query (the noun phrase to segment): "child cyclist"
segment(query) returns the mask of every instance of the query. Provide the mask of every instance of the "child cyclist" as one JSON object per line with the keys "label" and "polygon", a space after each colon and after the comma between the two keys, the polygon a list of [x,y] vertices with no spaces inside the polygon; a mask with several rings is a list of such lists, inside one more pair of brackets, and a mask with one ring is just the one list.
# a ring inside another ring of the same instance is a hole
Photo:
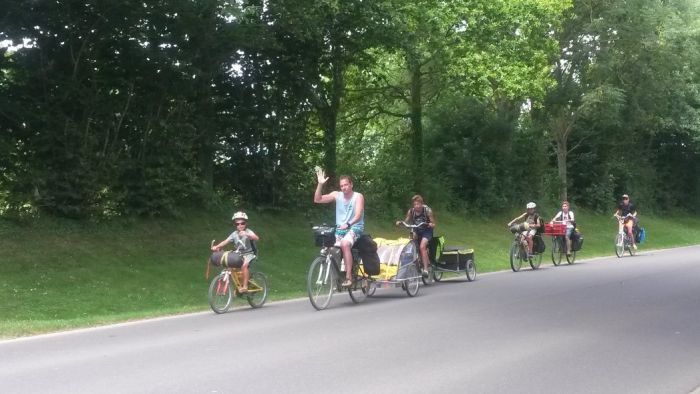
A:
{"label": "child cyclist", "polygon": [[259,240],[259,237],[251,230],[247,228],[248,215],[244,212],[238,211],[232,217],[236,230],[231,233],[227,239],[212,247],[212,251],[218,251],[231,242],[235,247],[236,252],[240,253],[243,259],[241,268],[243,276],[242,288],[238,290],[242,293],[247,292],[247,287],[250,276],[249,265],[256,257],[254,250],[253,243]]}
{"label": "child cyclist", "polygon": [[540,227],[542,227],[542,220],[536,212],[536,205],[533,201],[526,204],[526,212],[512,220],[506,225],[509,227],[515,223],[524,219],[523,224],[527,224],[523,228],[522,234],[526,237],[528,257],[532,256],[533,252],[533,239]]}

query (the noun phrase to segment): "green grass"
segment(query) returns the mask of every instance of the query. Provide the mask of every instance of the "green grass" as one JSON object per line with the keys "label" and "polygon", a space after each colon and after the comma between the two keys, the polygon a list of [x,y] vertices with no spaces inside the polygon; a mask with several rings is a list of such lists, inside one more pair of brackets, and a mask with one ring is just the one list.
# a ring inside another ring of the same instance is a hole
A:
{"label": "green grass", "polygon": [[[0,337],[6,338],[142,318],[204,310],[208,309],[206,298],[208,282],[204,277],[210,239],[221,240],[233,230],[226,214],[209,213],[176,220],[117,220],[99,223],[42,219],[26,223],[0,222]],[[305,271],[316,253],[307,220],[300,215],[264,212],[252,214],[251,227],[261,236],[259,269],[269,275],[270,301],[305,296]],[[465,245],[474,249],[479,272],[509,269],[507,251],[512,237],[504,224],[511,218],[478,219],[442,213],[439,217],[439,233],[445,235],[448,245]],[[643,245],[642,250],[700,243],[700,219],[687,217],[669,218],[645,218],[641,221],[648,234],[648,242]],[[577,218],[585,238],[584,247],[578,258],[611,255],[616,223],[610,218],[577,211]],[[388,219],[380,221],[368,219],[368,231],[376,237],[395,238],[406,236],[406,231],[395,228]]]}

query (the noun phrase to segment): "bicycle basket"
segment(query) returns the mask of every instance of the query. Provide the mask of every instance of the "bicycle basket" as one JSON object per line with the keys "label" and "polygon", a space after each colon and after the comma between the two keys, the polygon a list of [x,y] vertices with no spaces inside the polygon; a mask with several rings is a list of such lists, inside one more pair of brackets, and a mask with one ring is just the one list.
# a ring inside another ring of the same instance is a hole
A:
{"label": "bicycle basket", "polygon": [[314,234],[315,245],[319,247],[330,247],[334,246],[335,242],[335,231],[334,227],[326,226],[317,226],[313,228]]}
{"label": "bicycle basket", "polygon": [[557,236],[561,236],[566,234],[566,224],[562,223],[552,223],[554,224],[545,223],[545,232],[543,232],[547,235]]}

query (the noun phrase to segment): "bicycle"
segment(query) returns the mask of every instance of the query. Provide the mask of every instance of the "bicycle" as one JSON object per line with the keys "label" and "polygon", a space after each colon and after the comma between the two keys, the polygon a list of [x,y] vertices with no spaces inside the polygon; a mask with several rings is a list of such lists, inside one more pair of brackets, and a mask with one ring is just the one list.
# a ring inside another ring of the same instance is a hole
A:
{"label": "bicycle", "polygon": [[[248,284],[248,292],[240,293],[243,279],[241,268],[226,267],[211,281],[208,292],[208,300],[211,308],[215,313],[219,314],[227,312],[232,305],[234,296],[241,297],[245,297],[250,306],[254,308],[259,308],[263,306],[266,301],[268,293],[267,277],[260,271],[251,272]],[[208,275],[208,268],[211,261],[211,257],[207,267],[207,277]],[[214,239],[211,244],[213,246],[215,242]]]}
{"label": "bicycle", "polygon": [[618,221],[619,226],[618,229],[618,233],[615,238],[615,252],[618,258],[620,258],[624,255],[625,251],[629,252],[630,256],[635,256],[636,251],[633,247],[632,239],[629,235],[626,228],[625,223],[626,220],[632,220],[633,216],[629,214],[624,217],[614,216]]}
{"label": "bicycle", "polygon": [[[307,274],[307,292],[312,306],[318,310],[326,309],[330,303],[334,291],[341,293],[344,289],[342,285],[344,277],[344,265],[342,265],[342,254],[339,247],[335,246],[335,227],[322,225],[313,227],[316,245],[321,247],[319,255],[312,261]],[[359,256],[356,249],[352,249],[353,256],[352,273],[352,285],[346,288],[353,303],[360,303],[374,294],[376,287],[373,279],[365,274],[359,262]]]}
{"label": "bicycle", "polygon": [[[510,264],[513,271],[517,272],[522,268],[523,261],[527,260],[534,271],[541,266],[542,254],[535,251],[534,246],[534,238],[533,241],[533,254],[528,257],[528,245],[527,240],[523,233],[528,230],[529,227],[522,223],[523,224],[510,226],[510,231],[514,234],[514,238],[510,248]],[[540,237],[540,235],[536,233],[535,237]]]}
{"label": "bicycle", "polygon": [[567,255],[566,228],[566,224],[561,221],[554,221],[550,231],[546,230],[551,227],[546,225],[545,234],[552,235],[552,247],[551,258],[552,262],[555,266],[559,266],[564,256],[568,264],[574,264],[576,257],[576,252],[573,248],[573,243],[571,252]]}
{"label": "bicycle", "polygon": [[[420,256],[420,240],[415,239],[415,230],[419,229],[423,229],[427,227],[427,223],[424,222],[417,225],[408,224],[404,221],[400,221],[401,226],[402,225],[410,230],[410,240],[404,248],[401,255],[413,253],[416,255],[412,258],[416,267],[417,272],[422,272],[422,264]],[[434,266],[429,261],[427,276],[421,275],[421,279],[424,285],[428,285],[432,283],[434,279]],[[413,243],[413,248],[409,247]]]}

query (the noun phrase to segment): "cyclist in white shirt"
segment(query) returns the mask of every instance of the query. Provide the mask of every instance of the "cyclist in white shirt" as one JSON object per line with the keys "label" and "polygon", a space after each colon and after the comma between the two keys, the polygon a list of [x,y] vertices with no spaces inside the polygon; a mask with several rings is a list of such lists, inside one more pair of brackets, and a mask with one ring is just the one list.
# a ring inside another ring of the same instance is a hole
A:
{"label": "cyclist in white shirt", "polygon": [[552,223],[555,221],[564,223],[566,226],[566,231],[565,235],[566,243],[566,254],[570,256],[572,251],[571,244],[571,238],[575,228],[575,217],[574,212],[570,210],[570,206],[568,201],[562,201],[562,210],[556,214],[554,218],[549,222]]}

